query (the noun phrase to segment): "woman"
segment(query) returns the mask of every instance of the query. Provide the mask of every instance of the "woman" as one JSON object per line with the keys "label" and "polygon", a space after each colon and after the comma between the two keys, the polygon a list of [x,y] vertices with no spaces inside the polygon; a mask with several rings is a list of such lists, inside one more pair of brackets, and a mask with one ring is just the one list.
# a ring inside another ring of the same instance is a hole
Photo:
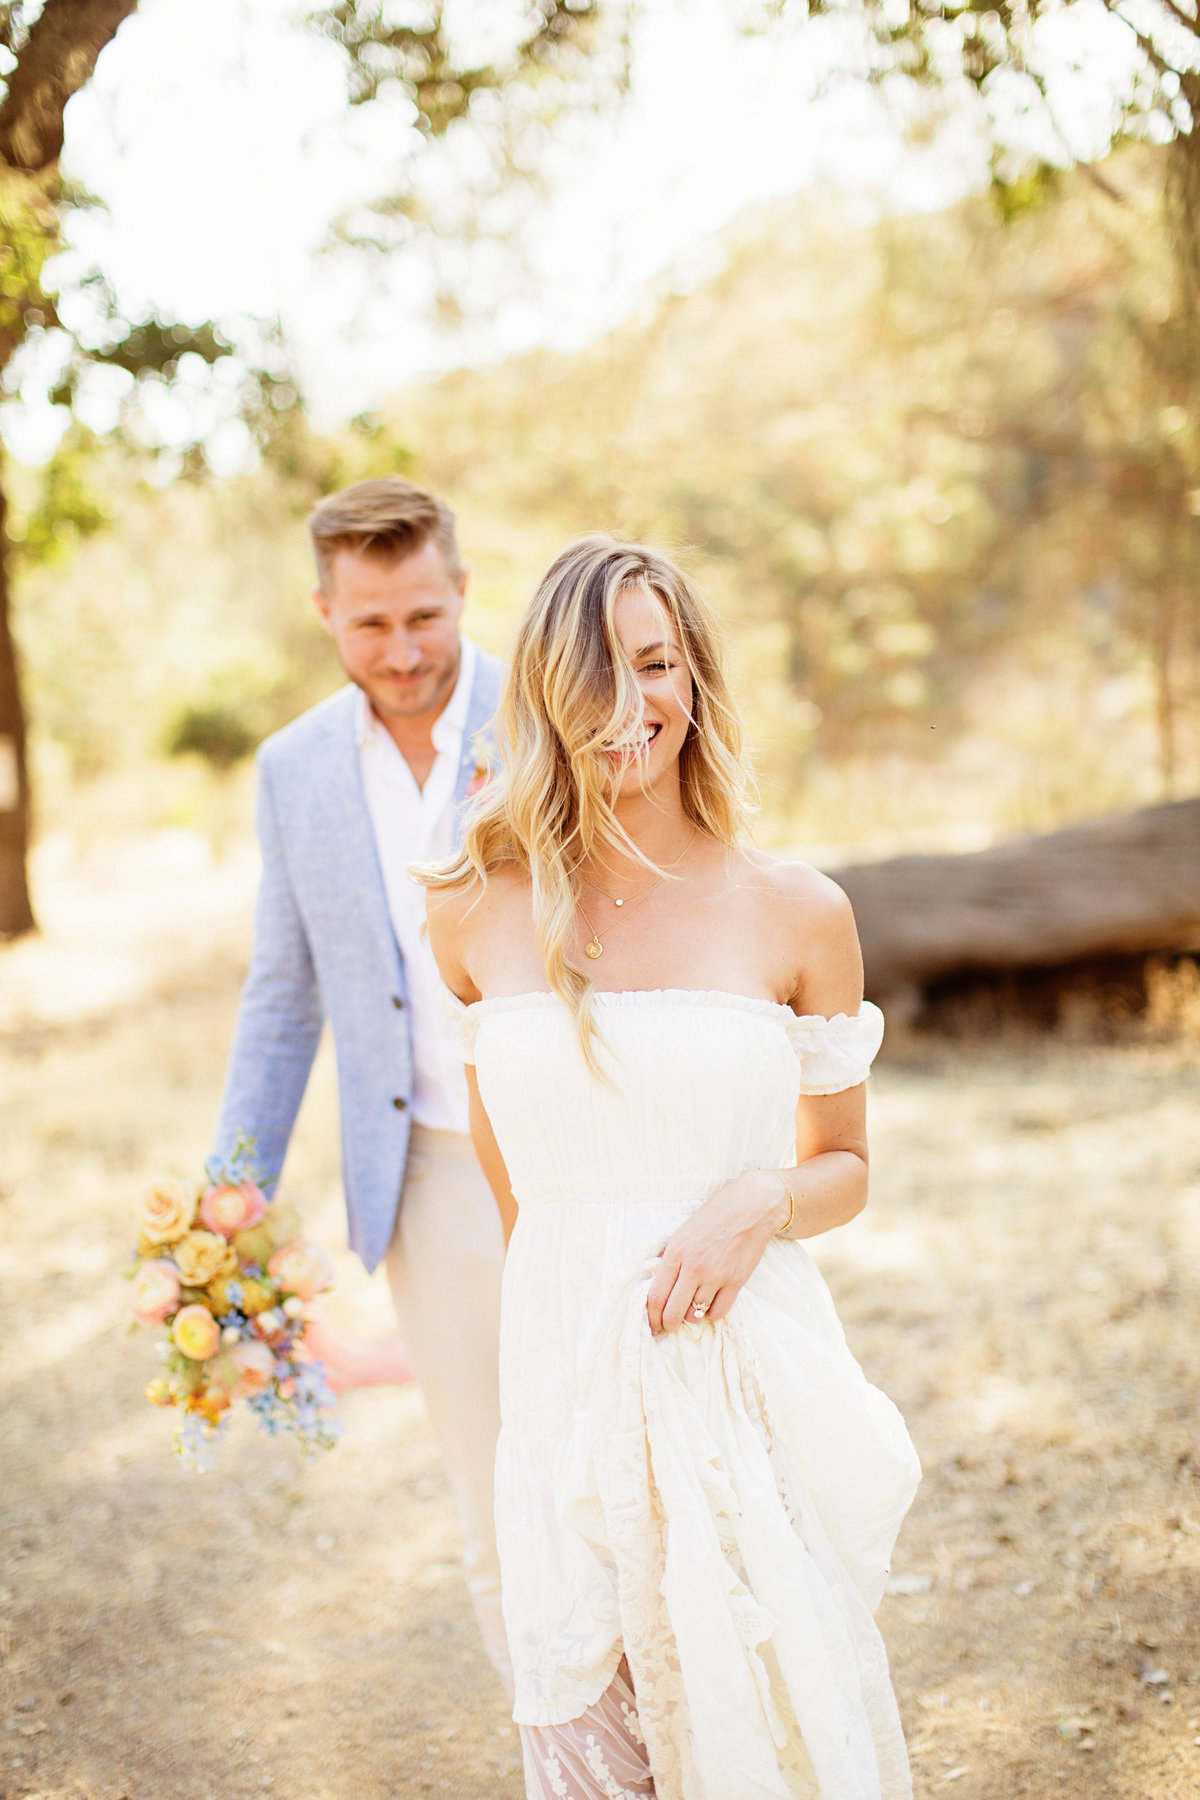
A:
{"label": "woman", "polygon": [[549,570],[523,617],[497,724],[504,767],[475,803],[459,859],[426,875],[432,948],[461,1012],[476,1144],[511,1237],[503,1298],[497,1508],[506,1614],[530,1800],[766,1800],[766,1796],[891,1800],[911,1792],[905,1748],[873,1610],[882,1592],[890,1550],[920,1473],[900,1417],[850,1357],[825,1286],[799,1240],[846,1222],[865,1202],[864,1081],[883,1028],[877,1009],[865,1003],[853,918],[842,892],[816,872],[743,846],[744,772],[713,622],[687,577],[656,552],[592,536],[567,548]]}

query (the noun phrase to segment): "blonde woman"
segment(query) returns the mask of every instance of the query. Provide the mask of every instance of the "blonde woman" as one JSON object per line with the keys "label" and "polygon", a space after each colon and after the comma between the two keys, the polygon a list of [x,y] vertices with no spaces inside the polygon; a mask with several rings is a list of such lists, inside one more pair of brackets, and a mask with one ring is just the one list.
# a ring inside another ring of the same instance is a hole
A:
{"label": "blonde woman", "polygon": [[476,802],[458,858],[426,874],[431,942],[444,979],[459,1002],[475,1142],[510,1237],[502,1306],[502,1419],[495,1485],[504,1600],[529,1800],[767,1800],[897,1800],[912,1793],[904,1744],[874,1611],[919,1470],[900,1416],[849,1355],[825,1285],[800,1241],[850,1220],[866,1202],[865,1079],[883,1029],[877,1009],[865,1003],[853,916],[841,891],[811,868],[758,854],[743,843],[744,769],[714,626],[696,589],[672,562],[650,550],[591,536],[567,548],[549,570],[523,616],[498,718],[503,768]]}

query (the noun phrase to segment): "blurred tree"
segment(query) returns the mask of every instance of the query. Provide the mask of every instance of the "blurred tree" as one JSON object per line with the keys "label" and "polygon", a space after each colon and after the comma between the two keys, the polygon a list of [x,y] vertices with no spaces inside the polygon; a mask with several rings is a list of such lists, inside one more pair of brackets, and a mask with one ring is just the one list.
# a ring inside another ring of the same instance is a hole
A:
{"label": "blurred tree", "polygon": [[[0,105],[0,372],[7,371],[31,330],[42,329],[54,311],[42,283],[43,264],[59,246],[58,224],[62,190],[57,167],[63,139],[63,112],[68,99],[90,78],[100,53],[135,6],[136,0],[52,0],[41,6],[10,0],[0,6],[0,48],[5,89]],[[26,759],[26,730],[10,617],[5,497],[0,489],[0,936],[21,933],[34,925],[24,868],[29,830],[29,786]]]}
{"label": "blurred tree", "polygon": [[[470,515],[530,534],[529,571],[570,532],[603,526],[697,551],[736,634],[777,806],[816,763],[944,755],[1009,672],[1039,706],[1037,680],[1110,698],[1154,688],[1161,792],[1200,779],[1200,684],[1193,619],[1200,590],[1200,446],[1160,204],[1161,152],[1128,150],[1101,172],[1128,196],[1120,205],[1080,174],[1066,176],[1044,206],[1004,220],[978,196],[945,213],[849,227],[842,204],[805,201],[773,208],[726,236],[724,268],[690,295],[662,292],[653,313],[570,358],[537,353],[486,371],[462,371],[404,397],[397,415],[424,477],[453,491]],[[1154,793],[1118,748],[1124,712],[1058,762],[1031,750],[1044,796],[1012,825],[1058,823],[1073,810],[1132,804]],[[1041,723],[1029,724],[1030,744],[1048,742]]]}
{"label": "blurred tree", "polygon": [[[209,362],[233,355],[233,347],[212,324],[192,328],[157,319],[125,320],[103,278],[95,274],[82,284],[92,304],[88,326],[69,329],[43,275],[47,261],[63,248],[63,218],[87,198],[71,191],[59,172],[66,102],[90,79],[98,59],[138,0],[0,0],[0,382],[12,393],[40,340],[65,333],[69,349],[51,399],[67,406],[97,363],[121,369],[137,381],[173,379],[189,353]],[[454,10],[438,0],[401,16],[388,0],[343,0],[309,9],[309,24],[344,48],[352,105],[401,98],[399,146],[443,139],[468,122],[490,143],[500,181],[516,170],[502,148],[512,109],[483,102],[530,96],[543,79],[589,66],[604,0],[537,0],[516,10],[514,29],[493,56],[479,61],[451,27]],[[4,494],[0,490],[0,937],[16,935],[33,927],[25,865],[31,825],[25,718],[9,607],[13,544],[7,531]],[[324,487],[336,482],[338,458],[321,449],[292,410],[296,397],[277,353],[246,373],[239,410],[280,467]],[[104,516],[78,485],[88,437],[75,431],[64,443],[43,487],[44,501],[67,510],[25,522],[20,549],[27,559],[62,548],[63,535],[96,529]],[[376,208],[376,219],[420,227],[420,205],[411,189],[395,186]],[[190,740],[207,728],[197,715],[188,728]]]}
{"label": "blurred tree", "polygon": [[[84,333],[68,329],[44,273],[48,260],[63,248],[63,216],[88,200],[64,182],[59,170],[65,104],[90,78],[100,54],[135,7],[136,0],[14,0],[0,5],[0,248],[0,386],[10,395],[19,388],[31,351],[57,337],[65,350],[50,401],[68,405],[89,368],[106,363],[139,380],[152,377],[170,381],[189,352],[210,363],[233,350],[209,325],[193,328],[151,319],[133,322],[123,319],[110,290],[98,275],[85,279],[92,314]],[[11,622],[10,591],[15,552],[39,560],[58,552],[67,533],[85,533],[103,522],[102,511],[88,495],[82,472],[87,458],[88,434],[76,430],[65,438],[43,481],[43,502],[14,538],[4,490],[0,486],[0,937],[16,935],[33,927],[25,866],[30,824],[30,787],[26,753],[26,722]]]}
{"label": "blurred tree", "polygon": [[[1172,145],[1170,192],[1180,252],[1191,265],[1194,289],[1200,297],[1200,15],[1193,0],[1099,0],[1098,6],[1067,0],[898,0],[734,0],[744,23],[762,29],[778,19],[825,17],[860,22],[875,53],[868,56],[864,72],[885,83],[898,77],[941,92],[958,84],[977,96],[993,131],[995,176],[1002,204],[1014,210],[1039,201],[1053,184],[1055,172],[1080,160],[1075,127],[1066,116],[1060,77],[1067,65],[1077,74],[1090,72],[1101,90],[1113,81],[1112,51],[1123,39],[1130,64],[1123,88],[1119,76],[1111,94],[1113,134]],[[1054,159],[1040,155],[1026,123],[1031,109],[1046,129],[1040,136]],[[1104,16],[1115,29],[1105,36],[1095,28]],[[1095,151],[1101,158],[1113,145],[1108,140]]]}
{"label": "blurred tree", "polygon": [[521,86],[535,84],[549,73],[576,67],[596,46],[596,27],[605,10],[603,0],[534,0],[515,14],[515,29],[500,58],[472,62],[468,45],[456,42],[446,0],[434,0],[419,9],[397,8],[387,0],[337,0],[337,4],[315,7],[309,14],[313,26],[341,46],[348,56],[351,104],[371,102],[389,89],[399,90],[415,107],[414,127],[423,135],[438,137],[469,114],[478,94],[512,92]]}
{"label": "blurred tree", "polygon": [[[394,0],[339,0],[309,8],[308,23],[345,52],[349,104],[378,107],[394,124],[394,154],[384,171],[380,193],[340,221],[334,241],[384,259],[421,236],[425,260],[434,278],[437,320],[453,330],[478,306],[480,285],[487,287],[489,311],[494,309],[503,270],[521,271],[521,232],[530,193],[543,181],[548,136],[567,113],[609,102],[627,88],[633,0],[515,0],[485,9],[455,0],[425,0],[418,6],[397,6]],[[473,252],[485,246],[488,275],[484,285],[473,277]]]}

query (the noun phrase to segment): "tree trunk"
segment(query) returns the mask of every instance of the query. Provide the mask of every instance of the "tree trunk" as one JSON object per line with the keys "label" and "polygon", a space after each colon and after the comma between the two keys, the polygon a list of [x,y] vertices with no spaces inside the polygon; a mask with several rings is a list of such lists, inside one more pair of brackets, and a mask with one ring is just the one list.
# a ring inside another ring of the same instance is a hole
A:
{"label": "tree trunk", "polygon": [[8,541],[5,529],[6,502],[0,489],[0,939],[17,936],[36,927],[27,886],[26,861],[29,840],[30,800],[26,760],[25,724],[16,651],[9,614]]}
{"label": "tree trunk", "polygon": [[1161,792],[1165,800],[1174,800],[1177,790],[1177,748],[1175,680],[1175,659],[1177,611],[1173,584],[1157,595],[1155,607],[1157,617],[1154,635],[1155,705]]}
{"label": "tree trunk", "polygon": [[831,870],[854,906],[862,944],[868,997],[916,996],[935,983],[974,972],[989,974],[1059,967],[1080,961],[1200,951],[1200,799],[1187,799],[963,855],[907,855],[875,864]]}

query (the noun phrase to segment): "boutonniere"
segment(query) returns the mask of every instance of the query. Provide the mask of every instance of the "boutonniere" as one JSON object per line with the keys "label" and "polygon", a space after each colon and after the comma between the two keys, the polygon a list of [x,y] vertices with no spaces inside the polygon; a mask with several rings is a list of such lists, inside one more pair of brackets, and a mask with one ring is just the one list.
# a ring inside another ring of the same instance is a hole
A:
{"label": "boutonniere", "polygon": [[472,745],[472,771],[467,785],[466,796],[468,800],[472,800],[481,792],[494,772],[495,747],[488,732],[484,731],[477,734]]}

